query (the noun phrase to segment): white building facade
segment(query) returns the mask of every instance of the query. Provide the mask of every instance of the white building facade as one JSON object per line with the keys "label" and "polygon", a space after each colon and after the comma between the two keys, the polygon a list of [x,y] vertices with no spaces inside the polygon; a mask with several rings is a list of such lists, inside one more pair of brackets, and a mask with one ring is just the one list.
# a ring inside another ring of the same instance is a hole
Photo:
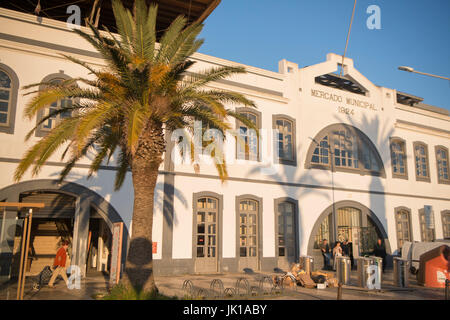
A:
{"label": "white building facade", "polygon": [[[242,124],[234,122],[244,141],[243,147],[232,137],[227,138],[225,145],[229,179],[222,183],[213,164],[201,163],[197,173],[191,163],[176,161],[167,155],[161,168],[156,190],[153,233],[155,274],[239,272],[245,269],[272,271],[277,268],[284,270],[302,255],[314,256],[317,269],[323,262],[318,245],[326,237],[330,242],[346,240],[352,241],[354,257],[369,253],[377,238],[383,239],[389,254],[396,254],[404,241],[429,241],[450,237],[450,181],[449,174],[450,118],[448,110],[426,105],[418,97],[375,85],[355,68],[354,60],[330,53],[324,62],[302,68],[285,60],[280,61],[278,73],[245,65],[248,73],[215,83],[211,87],[239,92],[256,102],[257,109],[228,106],[248,115],[262,131],[260,137],[251,134]],[[47,80],[88,77],[86,70],[66,60],[61,54],[73,55],[99,69],[105,64],[92,47],[69,29],[65,23],[36,17],[0,8],[0,201],[44,202],[50,207],[37,213],[36,240],[46,224],[55,223],[54,237],[62,236],[61,223],[72,241],[72,261],[84,268],[86,264],[97,270],[108,270],[112,224],[123,221],[125,229],[124,252],[127,245],[127,238],[132,231],[133,191],[130,172],[120,192],[113,192],[115,169],[114,163],[104,164],[96,175],[87,180],[89,159],[81,160],[62,184],[55,183],[64,164],[61,160],[62,150],[47,163],[36,178],[29,171],[20,183],[13,182],[13,173],[25,151],[43,136],[59,120],[55,118],[26,143],[25,136],[37,123],[23,118],[24,107],[32,95],[24,95],[23,86]],[[1,277],[12,277],[22,213],[4,211],[1,216]],[[192,71],[223,65],[240,65],[234,62],[198,53],[191,58],[196,62]],[[37,252],[45,246],[36,242],[36,255],[44,260],[51,252]],[[172,154],[174,144],[168,136],[168,155]]]}

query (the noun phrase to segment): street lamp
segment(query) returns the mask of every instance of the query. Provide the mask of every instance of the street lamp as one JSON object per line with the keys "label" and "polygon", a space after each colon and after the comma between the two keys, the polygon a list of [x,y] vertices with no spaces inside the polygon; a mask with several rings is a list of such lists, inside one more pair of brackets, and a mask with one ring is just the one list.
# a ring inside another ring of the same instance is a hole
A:
{"label": "street lamp", "polygon": [[[333,242],[339,241],[338,240],[338,221],[337,216],[335,210],[335,201],[334,180],[334,174],[333,176],[334,168],[334,154],[331,149],[330,143],[328,141],[327,143],[331,168],[331,174],[332,194],[332,213],[333,231],[334,239],[331,240],[335,240]],[[318,142],[313,138],[309,137],[319,148],[321,147],[319,142]]]}
{"label": "street lamp", "polygon": [[450,81],[450,78],[441,76],[435,75],[428,73],[417,71],[412,68],[413,67],[403,66],[399,66],[398,68],[399,70],[414,73],[416,73],[429,76],[443,79],[448,80]]}

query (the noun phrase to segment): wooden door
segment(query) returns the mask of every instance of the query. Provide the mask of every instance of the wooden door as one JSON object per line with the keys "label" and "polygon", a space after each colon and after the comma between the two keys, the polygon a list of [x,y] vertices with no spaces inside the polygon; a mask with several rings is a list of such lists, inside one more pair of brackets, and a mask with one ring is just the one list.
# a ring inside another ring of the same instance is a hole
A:
{"label": "wooden door", "polygon": [[296,258],[296,243],[295,238],[296,234],[295,215],[295,207],[293,203],[289,202],[282,202],[278,204],[277,219],[277,245],[278,267],[283,270],[287,271],[290,267],[291,263],[295,262]]}
{"label": "wooden door", "polygon": [[196,224],[194,241],[196,242],[195,259],[195,272],[202,273],[217,272],[218,270],[218,224],[218,202],[216,199],[208,197],[204,197],[197,200],[197,209],[195,213]]}
{"label": "wooden door", "polygon": [[258,213],[258,203],[256,200],[240,200],[239,207],[239,270],[248,269],[255,271],[260,269],[259,264],[259,236]]}

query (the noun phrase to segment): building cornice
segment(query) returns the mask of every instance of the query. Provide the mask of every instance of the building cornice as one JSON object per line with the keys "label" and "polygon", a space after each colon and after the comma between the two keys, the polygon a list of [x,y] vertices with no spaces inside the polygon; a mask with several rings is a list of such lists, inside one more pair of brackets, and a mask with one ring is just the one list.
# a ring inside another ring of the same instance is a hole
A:
{"label": "building cornice", "polygon": [[397,119],[395,126],[396,128],[403,129],[416,132],[425,134],[432,135],[445,138],[450,139],[450,131],[425,125],[402,120],[401,119]]}

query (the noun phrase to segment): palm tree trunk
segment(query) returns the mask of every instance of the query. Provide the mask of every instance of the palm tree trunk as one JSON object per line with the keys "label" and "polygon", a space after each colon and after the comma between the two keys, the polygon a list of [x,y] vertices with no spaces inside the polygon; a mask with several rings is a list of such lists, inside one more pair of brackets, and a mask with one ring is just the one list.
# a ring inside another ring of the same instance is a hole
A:
{"label": "palm tree trunk", "polygon": [[162,157],[165,147],[164,135],[161,128],[149,129],[140,140],[139,146],[132,161],[132,176],[134,191],[134,202],[132,224],[132,230],[131,240],[127,256],[124,278],[125,284],[130,285],[138,292],[153,292],[157,291],[154,279],[153,269],[152,248],[153,211],[154,207],[154,192],[157,180],[159,166],[162,161]]}

